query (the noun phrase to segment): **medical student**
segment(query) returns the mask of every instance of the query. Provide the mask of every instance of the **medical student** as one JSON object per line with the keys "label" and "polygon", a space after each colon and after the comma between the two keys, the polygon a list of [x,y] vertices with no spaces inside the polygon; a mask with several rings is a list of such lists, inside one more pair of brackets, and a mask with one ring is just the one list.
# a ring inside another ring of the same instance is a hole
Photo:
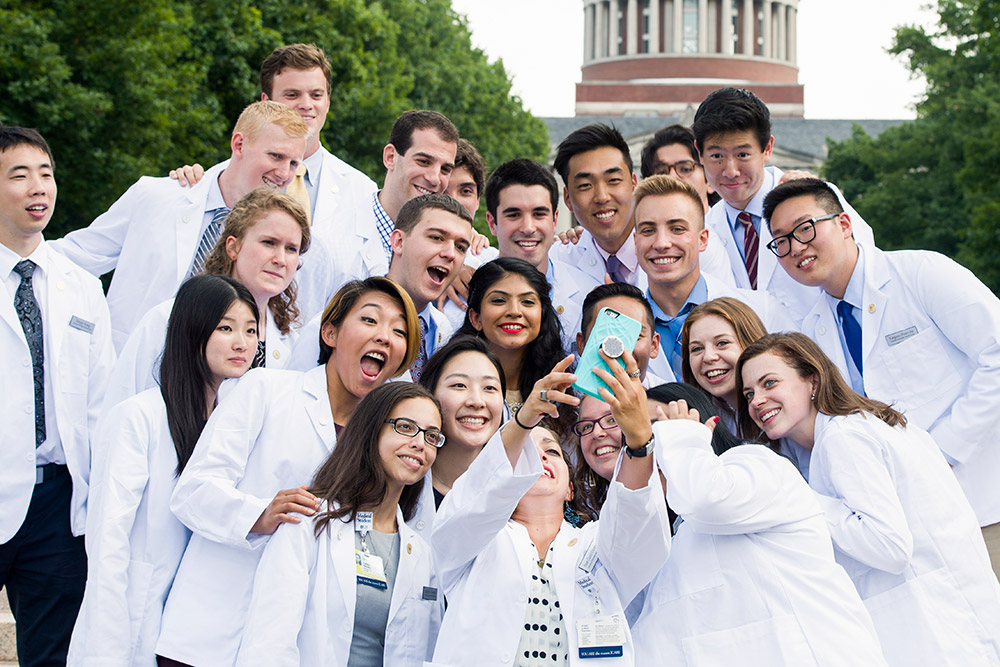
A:
{"label": "medical student", "polygon": [[765,199],[765,213],[773,233],[772,249],[783,269],[796,281],[821,288],[800,329],[817,343],[857,393],[895,406],[916,426],[928,431],[946,457],[979,519],[995,571],[1000,574],[1000,489],[995,482],[1000,474],[1000,448],[996,444],[1000,411],[1000,300],[966,268],[937,253],[926,251],[883,252],[874,246],[856,243],[850,234],[856,222],[821,180],[805,179],[782,184]]}
{"label": "medical student", "polygon": [[434,574],[429,544],[405,523],[413,517],[426,474],[445,438],[441,428],[441,411],[434,397],[425,388],[404,381],[381,385],[362,400],[339,439],[337,451],[319,469],[309,489],[321,502],[314,518],[280,527],[268,544],[256,572],[244,636],[236,663],[238,667],[313,666],[361,667],[381,664],[419,667],[430,657],[445,604]]}
{"label": "medical student", "polygon": [[5,587],[16,624],[18,658],[22,665],[63,664],[84,590],[87,563],[84,540],[91,453],[102,397],[114,360],[108,308],[99,281],[52,249],[42,236],[56,205],[57,190],[52,152],[43,137],[33,129],[0,124],[0,370],[0,421],[3,425],[0,448],[0,586]]}
{"label": "medical student", "polygon": [[885,665],[872,622],[849,577],[837,563],[821,506],[792,464],[763,445],[743,444],[722,424],[708,396],[695,386],[673,383],[649,390],[649,407],[656,444],[656,462],[665,479],[667,503],[682,518],[673,537],[671,553],[666,564],[646,590],[640,615],[633,627],[637,665],[680,664],[701,667],[737,665],[802,667],[806,666]]}
{"label": "medical student", "polygon": [[280,523],[299,523],[293,512],[312,516],[320,501],[304,488],[335,446],[338,434],[363,396],[403,371],[417,354],[417,319],[411,300],[401,288],[385,278],[374,277],[345,284],[327,306],[321,331],[323,364],[306,373],[256,368],[235,386],[209,420],[194,455],[178,480],[171,501],[171,510],[194,533],[186,550],[165,607],[157,654],[186,665],[232,665],[239,647],[254,574],[264,545]]}
{"label": "medical student", "polygon": [[727,297],[721,297],[700,304],[691,310],[684,323],[681,333],[683,357],[682,374],[684,382],[698,386],[712,396],[718,413],[730,432],[739,433],[736,412],[738,397],[735,368],[740,355],[747,346],[768,333],[754,310],[738,299]]}
{"label": "medical student", "polygon": [[1000,665],[1000,585],[993,573],[976,517],[950,468],[931,437],[890,406],[854,393],[817,344],[802,334],[768,335],[745,349],[737,368],[740,392],[739,418],[747,429],[757,426],[771,439],[786,438],[811,451],[808,482],[822,506],[840,562],[854,582],[874,621],[886,657],[890,665]]}
{"label": "medical student", "polygon": [[[434,656],[434,663],[460,665],[583,665],[600,656],[602,665],[633,665],[635,654],[623,609],[663,564],[669,549],[669,529],[659,481],[652,461],[650,424],[643,408],[641,418],[624,425],[629,455],[622,455],[619,472],[607,495],[602,520],[576,527],[565,520],[565,506],[573,500],[569,459],[558,442],[559,435],[542,426],[543,419],[579,402],[564,391],[576,376],[564,372],[573,359],[568,355],[534,386],[520,410],[491,440],[446,497],[437,515],[432,546],[448,604]],[[615,395],[607,394],[616,407],[645,402],[634,359],[625,351],[626,368],[609,358],[616,375],[604,374]]]}
{"label": "medical student", "polygon": [[68,665],[114,664],[149,667],[157,665],[154,649],[159,632],[163,606],[191,532],[169,511],[169,500],[178,476],[190,459],[206,420],[215,408],[220,384],[227,378],[241,377],[250,367],[257,339],[257,306],[250,292],[236,280],[221,276],[195,276],[181,285],[171,313],[160,369],[161,384],[114,407],[102,420],[92,464],[87,533],[88,567],[87,588],[71,642]]}
{"label": "medical student", "polygon": [[[257,346],[252,357],[253,367],[285,368],[300,325],[295,278],[301,257],[310,249],[310,224],[302,207],[288,195],[261,187],[242,198],[228,215],[218,243],[205,261],[204,273],[233,277],[249,289],[261,314]],[[161,355],[168,318],[174,303],[172,298],[155,307],[140,320],[123,347],[110,381],[105,407],[110,408],[122,400],[157,385],[157,366]]]}

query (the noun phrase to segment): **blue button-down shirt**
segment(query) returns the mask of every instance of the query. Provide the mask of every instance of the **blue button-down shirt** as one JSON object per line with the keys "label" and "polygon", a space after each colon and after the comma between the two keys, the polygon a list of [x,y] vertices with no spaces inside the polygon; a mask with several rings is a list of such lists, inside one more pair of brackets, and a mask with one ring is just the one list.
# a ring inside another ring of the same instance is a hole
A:
{"label": "blue button-down shirt", "polygon": [[693,307],[706,301],[708,297],[707,286],[704,276],[699,276],[698,280],[688,296],[685,303],[676,316],[671,316],[665,313],[653,299],[648,289],[646,296],[653,311],[656,323],[656,330],[660,337],[661,353],[667,354],[671,368],[677,378],[682,377],[682,364],[683,352],[681,344],[681,332],[687,316]]}

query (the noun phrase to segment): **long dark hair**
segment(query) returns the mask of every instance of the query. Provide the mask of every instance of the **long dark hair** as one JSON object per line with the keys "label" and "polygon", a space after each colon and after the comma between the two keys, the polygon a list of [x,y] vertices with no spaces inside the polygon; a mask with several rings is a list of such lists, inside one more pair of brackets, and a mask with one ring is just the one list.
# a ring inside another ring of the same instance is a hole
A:
{"label": "long dark hair", "polygon": [[199,275],[186,280],[178,290],[169,318],[164,349],[159,368],[160,390],[166,407],[167,421],[178,459],[177,475],[183,470],[206,423],[206,386],[212,382],[212,374],[206,359],[206,347],[209,339],[232,304],[237,301],[245,303],[259,323],[259,312],[250,291],[232,277],[220,275]]}
{"label": "long dark hair", "polygon": [[[440,416],[440,405],[431,393],[422,386],[407,382],[390,382],[376,388],[360,401],[347,424],[338,436],[336,449],[321,466],[314,477],[309,492],[329,502],[326,510],[315,518],[315,533],[317,537],[332,519],[355,520],[357,513],[378,506],[382,501],[387,489],[387,481],[379,453],[379,438],[384,424],[398,403],[411,398],[425,398],[433,402]],[[412,518],[424,483],[422,479],[403,489],[399,503],[405,520]]]}
{"label": "long dark hair", "polygon": [[[761,431],[750,416],[748,403],[743,392],[742,370],[746,362],[759,355],[770,352],[781,358],[804,380],[815,376],[817,383],[814,402],[816,409],[821,413],[832,416],[840,416],[868,412],[890,426],[906,425],[906,417],[887,404],[862,396],[853,390],[833,363],[815,342],[801,333],[783,333],[764,336],[746,348],[739,358],[736,368],[736,378],[738,393],[738,415],[741,432],[745,435]],[[761,434],[761,438],[766,439],[766,435]]]}
{"label": "long dark hair", "polygon": [[450,339],[444,346],[440,348],[430,357],[425,365],[418,383],[433,393],[436,389],[445,365],[454,357],[464,352],[476,352],[484,355],[497,370],[501,386],[501,392],[506,393],[506,380],[501,363],[497,357],[490,349],[485,339],[469,335],[457,334]]}

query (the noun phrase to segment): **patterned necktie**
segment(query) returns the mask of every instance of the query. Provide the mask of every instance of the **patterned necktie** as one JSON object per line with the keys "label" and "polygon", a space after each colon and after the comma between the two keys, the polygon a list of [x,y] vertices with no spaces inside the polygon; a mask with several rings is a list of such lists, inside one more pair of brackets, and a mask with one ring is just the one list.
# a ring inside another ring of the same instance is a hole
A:
{"label": "patterned necktie", "polygon": [[613,282],[620,283],[628,282],[627,281],[623,272],[624,266],[620,260],[613,254],[608,257],[606,264],[606,269]]}
{"label": "patterned necktie", "polygon": [[863,376],[863,362],[861,346],[862,342],[862,333],[860,325],[853,315],[853,306],[845,301],[841,300],[837,306],[837,311],[849,352],[859,373]]}
{"label": "patterned necktie", "polygon": [[750,281],[751,289],[757,289],[758,251],[759,243],[759,237],[757,232],[753,225],[752,215],[744,211],[738,214],[737,219],[744,227],[744,260],[747,273]]}
{"label": "patterned necktie", "polygon": [[304,163],[300,163],[297,168],[295,175],[291,182],[286,186],[285,193],[302,205],[306,213],[307,219],[311,217],[311,204],[306,186],[305,177],[307,173],[307,168]]}
{"label": "patterned necktie", "polygon": [[258,340],[251,366],[251,369],[265,367],[266,361],[266,341],[262,340]]}
{"label": "patterned necktie", "polygon": [[32,361],[35,405],[35,430],[36,448],[46,440],[44,393],[44,350],[42,318],[33,290],[32,275],[36,267],[35,263],[29,260],[22,260],[14,266],[14,271],[22,277],[14,297],[14,306],[20,320]]}
{"label": "patterned necktie", "polygon": [[420,339],[417,357],[411,369],[411,377],[413,382],[419,382],[419,380],[427,360],[426,345],[426,337],[428,329],[424,319],[421,315],[419,318],[420,328]]}
{"label": "patterned necktie", "polygon": [[204,231],[195,255],[188,277],[200,274],[204,270],[205,263],[218,241],[221,235],[223,228],[223,224],[230,210],[228,207],[220,207],[215,210],[211,221]]}

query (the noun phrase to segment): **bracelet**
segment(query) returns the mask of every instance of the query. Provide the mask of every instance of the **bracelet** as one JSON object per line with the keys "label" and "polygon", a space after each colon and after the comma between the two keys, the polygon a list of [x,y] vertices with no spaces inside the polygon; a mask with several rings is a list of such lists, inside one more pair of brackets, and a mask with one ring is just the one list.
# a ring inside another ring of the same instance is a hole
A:
{"label": "bracelet", "polygon": [[538,426],[545,417],[540,418],[537,423],[533,426],[527,426],[521,423],[518,418],[519,410],[514,412],[513,421],[521,428],[525,430],[529,431]]}

